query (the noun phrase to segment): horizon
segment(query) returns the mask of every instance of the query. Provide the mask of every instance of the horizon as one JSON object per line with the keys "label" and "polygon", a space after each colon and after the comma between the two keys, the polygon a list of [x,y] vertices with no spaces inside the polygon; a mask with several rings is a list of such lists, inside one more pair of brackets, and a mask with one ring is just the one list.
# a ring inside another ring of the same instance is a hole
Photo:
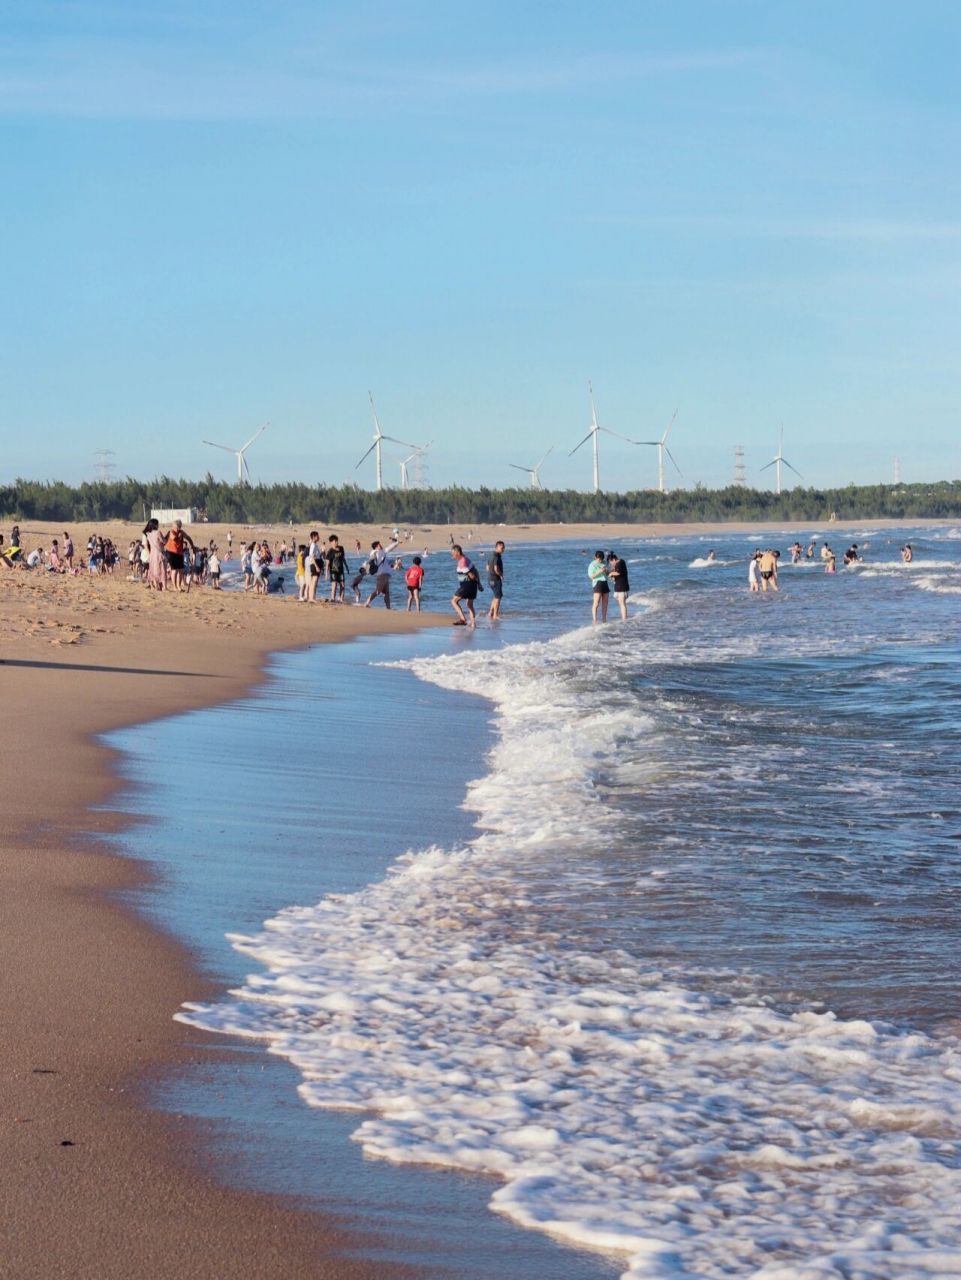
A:
{"label": "horizon", "polygon": [[[669,488],[728,487],[740,444],[749,486],[774,489],[772,462],[784,429],[784,454],[809,488],[909,482],[933,473],[961,474],[958,386],[961,197],[945,163],[961,133],[955,82],[961,11],[927,0],[906,11],[891,0],[794,7],[693,1],[653,10],[562,4],[547,14],[495,1],[483,9],[409,4],[229,6],[224,0],[88,7],[12,0],[0,69],[0,139],[8,177],[2,258],[7,287],[0,313],[2,483],[53,468],[71,484],[96,479],[100,460],[118,476],[188,472],[230,480],[236,463],[203,440],[235,449],[269,421],[247,456],[253,481],[373,487],[373,459],[355,468],[373,438],[368,388],[384,433],[429,450],[429,485],[509,486],[510,466],[531,467],[551,448],[541,476],[549,491],[591,490],[590,446],[568,456],[591,426],[591,382],[601,428],[645,443],[601,440],[601,490],[619,492],[657,488],[657,441],[673,419]],[[400,446],[383,465],[399,481]]]}

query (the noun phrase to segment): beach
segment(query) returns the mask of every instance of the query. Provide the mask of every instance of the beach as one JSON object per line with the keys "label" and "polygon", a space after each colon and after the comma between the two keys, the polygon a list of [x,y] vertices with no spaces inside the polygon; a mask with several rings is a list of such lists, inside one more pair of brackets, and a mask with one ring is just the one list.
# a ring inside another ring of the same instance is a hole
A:
{"label": "beach", "polygon": [[98,847],[95,834],[117,820],[88,811],[115,787],[112,753],[93,739],[109,729],[236,697],[258,679],[265,654],[273,650],[400,630],[432,621],[395,611],[311,607],[206,590],[187,596],[149,592],[121,576],[95,579],[9,572],[0,583],[0,678],[6,746],[17,765],[4,799],[2,963],[4,970],[4,1131],[8,1156],[2,1163],[4,1272],[18,1277],[81,1276],[365,1275],[371,1272],[340,1257],[325,1271],[325,1258],[350,1244],[350,1230],[265,1197],[225,1190],[212,1173],[194,1127],[143,1109],[140,1088],[148,1072],[198,1057],[196,1040],[171,1020],[171,1014],[198,986],[182,948],[114,903],[112,894],[143,879],[143,869]]}
{"label": "beach", "polygon": [[[202,1041],[170,1016],[183,1002],[211,999],[179,944],[115,902],[114,892],[147,882],[145,868],[97,845],[97,834],[114,828],[117,816],[88,808],[106,800],[116,785],[113,754],[93,739],[105,731],[235,699],[258,681],[268,652],[448,623],[451,615],[358,609],[198,590],[188,596],[148,592],[126,579],[122,567],[113,577],[92,579],[10,572],[0,579],[0,653],[6,748],[26,782],[7,794],[4,846],[4,925],[0,938],[7,974],[4,1117],[11,1151],[1,1174],[6,1206],[4,1256],[16,1276],[226,1275],[385,1275],[390,1270],[345,1257],[358,1248],[357,1224],[294,1208],[290,1198],[225,1188],[195,1123],[144,1108],[144,1084],[160,1070],[220,1054],[214,1039]],[[761,530],[760,525],[716,527],[531,527],[419,530],[401,552],[443,551],[452,536],[470,545],[576,542],[592,547],[627,539],[728,538]],[[60,528],[23,522],[26,547],[63,533]],[[97,526],[124,552],[136,526]],[[346,544],[384,536],[385,530],[338,529]],[[226,539],[226,527],[203,526],[205,538]],[[435,572],[445,585],[453,576],[445,556]],[[822,529],[869,529],[868,522],[825,525]],[[71,527],[78,548],[94,526]],[[436,587],[430,601],[444,605],[447,590]],[[234,547],[245,531],[234,528]]]}

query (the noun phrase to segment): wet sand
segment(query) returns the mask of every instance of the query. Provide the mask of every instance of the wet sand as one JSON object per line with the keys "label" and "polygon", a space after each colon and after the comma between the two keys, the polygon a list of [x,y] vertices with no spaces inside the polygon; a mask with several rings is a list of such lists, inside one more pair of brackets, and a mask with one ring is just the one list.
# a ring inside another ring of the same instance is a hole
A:
{"label": "wet sand", "polygon": [[417,626],[404,612],[317,606],[203,590],[187,596],[148,592],[118,575],[104,581],[10,572],[0,579],[0,686],[5,764],[3,837],[0,843],[0,965],[3,969],[2,1118],[5,1149],[1,1165],[0,1272],[24,1280],[64,1277],[278,1277],[406,1274],[402,1268],[349,1261],[340,1251],[360,1244],[351,1226],[264,1195],[223,1188],[195,1123],[145,1109],[144,1082],[161,1069],[221,1058],[222,1050],[172,1021],[171,1012],[202,985],[179,945],[116,904],[110,891],[144,882],[146,870],[97,846],[95,829],[109,829],[116,817],[86,812],[114,787],[112,753],[92,739],[101,731],[236,697],[258,679],[265,651]]}

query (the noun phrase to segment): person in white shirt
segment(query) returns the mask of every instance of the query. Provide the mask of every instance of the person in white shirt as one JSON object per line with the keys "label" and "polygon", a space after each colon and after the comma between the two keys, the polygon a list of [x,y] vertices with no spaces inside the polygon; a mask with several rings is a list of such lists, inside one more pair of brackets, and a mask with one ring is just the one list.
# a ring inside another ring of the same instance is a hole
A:
{"label": "person in white shirt", "polygon": [[375,579],[375,588],[366,602],[364,607],[370,607],[373,600],[379,596],[383,596],[387,610],[391,609],[390,591],[391,565],[388,556],[398,544],[397,539],[393,539],[385,550],[379,540],[373,541],[371,545],[370,566],[369,573],[373,572]]}

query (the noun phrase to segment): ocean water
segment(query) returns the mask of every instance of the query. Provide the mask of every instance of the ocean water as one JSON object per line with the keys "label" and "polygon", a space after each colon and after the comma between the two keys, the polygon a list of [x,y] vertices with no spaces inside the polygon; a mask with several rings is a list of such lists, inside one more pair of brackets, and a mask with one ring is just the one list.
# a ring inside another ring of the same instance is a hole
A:
{"label": "ocean water", "polygon": [[[413,787],[410,811],[371,814],[362,761],[353,775],[385,869],[314,896],[295,894],[251,927],[250,899],[196,922],[203,936],[224,929],[246,977],[218,1000],[192,1003],[177,1016],[196,1027],[252,1038],[294,1066],[304,1107],[356,1113],[352,1136],[365,1154],[399,1167],[434,1166],[490,1176],[485,1195],[498,1217],[597,1255],[597,1273],[642,1277],[762,1277],[766,1280],[888,1280],[961,1275],[961,806],[957,782],[961,760],[961,544],[956,530],[853,534],[866,560],[829,577],[818,562],[783,566],[778,596],[747,593],[747,559],[754,546],[840,538],[828,528],[728,536],[708,544],[691,538],[621,544],[632,577],[631,619],[591,628],[586,564],[593,547],[508,548],[505,623],[435,639],[431,653],[376,653],[381,706],[418,704],[401,759],[391,763]],[[318,823],[307,775],[303,783],[303,850],[312,849]],[[487,1273],[562,1275],[562,1251],[523,1268]],[[451,576],[441,556],[430,559],[427,590]],[[280,680],[290,700],[305,672],[295,663]],[[914,564],[900,563],[900,542],[913,542]],[[310,717],[289,735],[296,745],[310,732]]]}

